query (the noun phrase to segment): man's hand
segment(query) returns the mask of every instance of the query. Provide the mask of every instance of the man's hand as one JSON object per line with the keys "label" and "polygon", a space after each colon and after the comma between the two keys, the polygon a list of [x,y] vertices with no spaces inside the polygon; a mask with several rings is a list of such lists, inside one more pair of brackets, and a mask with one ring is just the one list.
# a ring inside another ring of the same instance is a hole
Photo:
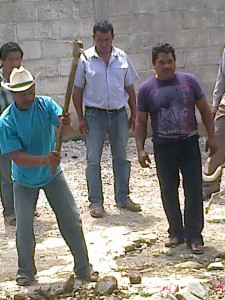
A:
{"label": "man's hand", "polygon": [[211,111],[212,111],[213,119],[214,121],[217,111],[218,111],[218,107],[212,107]]}
{"label": "man's hand", "polygon": [[54,150],[52,151],[45,156],[45,159],[44,164],[52,166],[56,166],[56,167],[60,164],[61,158],[60,153],[57,151]]}
{"label": "man's hand", "polygon": [[70,126],[71,124],[71,122],[70,113],[66,112],[64,116],[62,115],[58,115],[58,117],[60,120],[60,125],[65,126]]}
{"label": "man's hand", "polygon": [[213,156],[217,151],[218,149],[217,144],[215,138],[208,138],[207,142],[206,140],[205,150],[207,153],[209,149],[209,156]]}
{"label": "man's hand", "polygon": [[87,135],[89,131],[88,125],[86,120],[83,116],[80,120],[79,118],[79,130],[82,135]]}
{"label": "man's hand", "polygon": [[139,152],[138,155],[138,160],[140,164],[143,168],[149,168],[151,163],[151,161],[147,153],[143,150]]}

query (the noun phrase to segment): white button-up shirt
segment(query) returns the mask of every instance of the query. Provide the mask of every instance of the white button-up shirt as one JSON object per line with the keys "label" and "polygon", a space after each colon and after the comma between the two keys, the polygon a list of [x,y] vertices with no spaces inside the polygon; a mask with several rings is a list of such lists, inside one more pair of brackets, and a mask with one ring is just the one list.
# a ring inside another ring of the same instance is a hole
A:
{"label": "white button-up shirt", "polygon": [[219,67],[218,71],[215,85],[213,93],[213,107],[217,107],[220,104],[225,105],[225,51],[224,49],[223,53]]}
{"label": "white button-up shirt", "polygon": [[81,55],[77,68],[74,85],[83,89],[83,104],[86,106],[104,109],[121,109],[127,102],[129,97],[124,88],[134,84],[132,83],[139,78],[126,53],[116,47],[112,47],[112,51],[109,60],[108,67],[105,63],[99,56],[96,51],[94,46],[85,51],[86,58],[82,55]]}

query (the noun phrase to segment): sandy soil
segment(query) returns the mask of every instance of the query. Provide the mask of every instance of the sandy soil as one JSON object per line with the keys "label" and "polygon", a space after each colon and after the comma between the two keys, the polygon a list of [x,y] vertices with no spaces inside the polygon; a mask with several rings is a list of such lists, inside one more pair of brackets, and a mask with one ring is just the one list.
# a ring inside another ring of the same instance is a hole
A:
{"label": "sandy soil", "polygon": [[[225,254],[225,212],[224,207],[225,199],[223,193],[216,196],[207,215],[205,215],[205,226],[203,234],[205,241],[205,254],[198,256],[192,254],[185,244],[169,251],[165,250],[163,242],[167,234],[167,222],[162,208],[158,183],[156,176],[151,141],[147,139],[147,149],[152,159],[151,169],[142,169],[137,162],[137,156],[134,139],[130,137],[128,147],[128,157],[132,164],[130,185],[131,197],[134,201],[142,205],[142,212],[137,213],[116,209],[113,194],[113,181],[110,151],[106,142],[102,159],[102,171],[103,187],[105,198],[105,208],[106,212],[104,218],[94,219],[89,215],[85,175],[84,176],[85,158],[85,147],[83,141],[71,141],[63,144],[62,153],[62,166],[69,185],[73,193],[82,218],[85,235],[89,251],[90,260],[96,270],[100,271],[100,277],[108,275],[115,276],[118,282],[118,291],[110,296],[96,296],[93,291],[93,283],[85,284],[78,283],[77,289],[71,294],[58,297],[62,299],[123,299],[127,298],[134,299],[150,299],[149,289],[161,289],[172,282],[177,282],[183,286],[187,282],[187,278],[193,278],[211,285],[213,280],[222,281],[225,276],[224,270],[208,271],[207,267],[210,263],[218,261],[224,264],[223,252]],[[60,289],[72,271],[73,265],[72,257],[59,232],[54,215],[49,206],[42,191],[39,197],[37,206],[40,216],[35,218],[36,248],[36,263],[38,270],[36,280],[32,286],[27,288],[17,287],[14,278],[17,267],[17,258],[15,246],[15,228],[5,226],[1,216],[0,221],[0,299],[44,299],[29,296],[41,287],[46,290],[55,289]],[[178,269],[176,265],[188,261],[193,261],[201,265],[201,269],[191,268]],[[140,285],[132,285],[129,281],[130,272],[141,275],[142,281]],[[201,141],[203,162],[205,160],[204,145],[204,137]],[[219,299],[215,293],[206,299]],[[183,193],[180,187],[181,206],[183,204]],[[22,293],[24,298],[14,298]],[[52,299],[58,299],[55,295]]]}

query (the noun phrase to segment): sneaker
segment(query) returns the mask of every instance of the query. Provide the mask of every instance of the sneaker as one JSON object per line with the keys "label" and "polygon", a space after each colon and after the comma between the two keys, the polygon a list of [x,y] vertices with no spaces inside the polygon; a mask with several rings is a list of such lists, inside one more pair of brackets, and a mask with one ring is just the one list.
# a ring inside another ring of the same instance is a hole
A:
{"label": "sneaker", "polygon": [[128,197],[126,204],[125,202],[125,206],[121,208],[126,209],[127,209],[127,210],[135,212],[139,212],[141,211],[141,207],[140,205],[135,203],[129,198]]}

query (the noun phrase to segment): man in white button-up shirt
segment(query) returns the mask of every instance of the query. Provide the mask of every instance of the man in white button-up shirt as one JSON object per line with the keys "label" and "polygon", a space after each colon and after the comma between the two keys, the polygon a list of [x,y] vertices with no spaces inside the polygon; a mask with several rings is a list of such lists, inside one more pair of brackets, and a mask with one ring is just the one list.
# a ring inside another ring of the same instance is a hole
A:
{"label": "man in white button-up shirt", "polygon": [[212,193],[218,192],[220,189],[220,185],[222,173],[222,169],[220,168],[220,172],[215,172],[217,168],[224,164],[225,160],[225,49],[224,49],[218,71],[215,85],[213,93],[213,98],[212,109],[214,117],[215,128],[216,140],[218,146],[218,150],[213,156],[209,156],[204,167],[204,174],[203,179],[207,177],[207,181],[203,181],[203,198],[206,200],[210,198]]}
{"label": "man in white button-up shirt", "polygon": [[[129,196],[130,163],[127,159],[126,149],[129,133],[129,129],[133,130],[134,128],[136,113],[136,97],[133,82],[139,78],[126,53],[112,45],[114,37],[113,26],[109,22],[104,20],[96,23],[93,28],[93,38],[95,45],[85,51],[85,55],[81,55],[77,68],[74,85],[73,100],[79,121],[79,129],[81,134],[85,136],[85,140],[87,152],[87,159],[86,174],[88,189],[88,196],[90,203],[90,213],[92,217],[102,217],[104,212],[100,162],[103,147],[106,136],[108,134],[112,155],[112,159],[114,178],[115,200],[118,207],[137,212],[141,210],[140,205],[132,202]],[[128,102],[130,109],[130,118],[128,119],[125,106]]]}

